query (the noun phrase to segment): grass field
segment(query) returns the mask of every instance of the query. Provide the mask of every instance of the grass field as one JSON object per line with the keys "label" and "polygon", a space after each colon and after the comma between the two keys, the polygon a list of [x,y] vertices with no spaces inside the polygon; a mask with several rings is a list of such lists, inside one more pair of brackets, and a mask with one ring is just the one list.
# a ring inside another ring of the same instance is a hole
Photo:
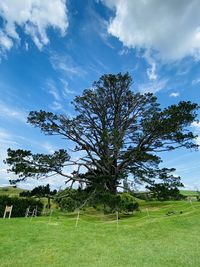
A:
{"label": "grass field", "polygon": [[194,196],[198,196],[198,195],[197,191],[187,190],[180,190],[180,192],[182,195],[190,197],[191,195],[191,197]]}
{"label": "grass field", "polygon": [[19,193],[23,191],[27,191],[25,190],[20,188],[16,188],[11,186],[6,186],[8,187],[0,187],[0,195],[4,195],[13,196],[11,197],[19,196]]}
{"label": "grass field", "polygon": [[[109,217],[102,214],[91,211],[80,215],[77,228],[75,227],[76,221],[76,214],[68,215],[54,212],[51,218],[49,217],[24,218],[0,219],[0,266],[12,266],[17,267],[34,266],[69,266],[92,267],[96,266],[101,267],[117,267],[122,266],[133,267],[166,267],[178,266],[181,267],[196,267],[200,266],[200,236],[199,232],[200,226],[200,203],[194,202],[192,206],[189,202],[152,202],[142,205],[142,211],[131,217],[121,217],[117,225],[115,214]],[[165,215],[169,211],[175,211],[175,215],[170,216]]]}

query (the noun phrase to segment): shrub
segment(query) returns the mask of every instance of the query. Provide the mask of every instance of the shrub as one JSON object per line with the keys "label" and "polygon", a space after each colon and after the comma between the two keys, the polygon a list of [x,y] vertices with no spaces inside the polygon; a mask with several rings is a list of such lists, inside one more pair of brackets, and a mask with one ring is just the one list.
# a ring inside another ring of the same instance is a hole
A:
{"label": "shrub", "polygon": [[112,212],[117,210],[121,212],[126,212],[124,213],[133,212],[134,210],[138,210],[139,206],[134,197],[128,193],[114,194],[107,193],[103,193],[98,196],[98,202],[104,205],[104,212]]}
{"label": "shrub", "polygon": [[146,186],[146,187],[152,194],[153,198],[154,198],[160,201],[173,200],[183,200],[185,197],[181,194],[180,193],[179,189],[176,187],[172,186],[168,183],[160,183],[150,186]]}
{"label": "shrub", "polygon": [[71,212],[75,210],[76,209],[80,208],[85,201],[87,199],[88,195],[84,190],[81,190],[71,189],[68,188],[64,190],[57,193],[57,194],[55,197],[55,199],[62,211],[66,211]]}
{"label": "shrub", "polygon": [[73,212],[76,208],[76,201],[69,196],[70,197],[67,197],[63,198],[60,202],[60,207],[62,211]]}
{"label": "shrub", "polygon": [[126,212],[124,213],[132,212],[136,210],[138,210],[138,204],[135,200],[135,199],[131,194],[127,193],[111,194],[108,192],[98,192],[94,195],[92,195],[92,193],[87,192],[83,190],[67,189],[64,190],[56,194],[56,200],[59,206],[62,211],[73,212],[74,210],[83,206],[83,203],[86,203],[87,206],[93,207],[97,209],[101,206],[103,205],[104,212],[109,213],[111,213],[117,210],[121,212]]}
{"label": "shrub", "polygon": [[35,199],[29,198],[7,197],[9,196],[0,196],[0,217],[4,217],[3,216],[6,205],[9,206],[13,205],[12,214],[11,216],[14,217],[24,217],[26,212],[26,210],[29,206],[31,211],[37,206],[38,214],[39,215],[40,215],[43,208],[43,205],[41,201]]}
{"label": "shrub", "polygon": [[119,210],[122,212],[127,212],[125,213],[132,212],[139,209],[139,205],[135,200],[133,196],[128,193],[123,193],[121,194],[120,195]]}

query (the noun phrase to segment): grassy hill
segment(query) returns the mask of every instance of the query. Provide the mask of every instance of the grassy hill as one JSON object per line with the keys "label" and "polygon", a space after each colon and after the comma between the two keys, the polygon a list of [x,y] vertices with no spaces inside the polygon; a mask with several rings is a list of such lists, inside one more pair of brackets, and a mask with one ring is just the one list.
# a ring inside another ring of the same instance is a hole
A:
{"label": "grassy hill", "polygon": [[[13,266],[18,267],[24,266],[29,267],[35,266],[40,267],[46,266],[51,267],[56,266],[63,267],[67,266],[72,267],[125,267],[172,267],[176,266],[183,267],[187,266],[194,267],[200,266],[199,249],[200,237],[199,233],[200,217],[200,203],[196,202],[191,203],[187,201],[155,202],[143,203],[141,207],[141,211],[132,216],[124,216],[120,215],[120,221],[117,223],[115,214],[109,216],[93,211],[81,214],[76,228],[77,213],[73,214],[68,214],[60,213],[55,210],[51,217],[22,218],[0,219],[0,229],[1,243],[0,250],[0,267],[9,267]],[[174,212],[172,216],[167,216],[168,211]]]}
{"label": "grassy hill", "polygon": [[198,193],[196,191],[188,190],[180,190],[180,193],[185,196],[191,197],[198,196]]}
{"label": "grassy hill", "polygon": [[24,189],[23,189],[11,186],[6,186],[8,187],[0,187],[0,195],[16,196],[19,196],[19,193],[23,191],[27,191]]}

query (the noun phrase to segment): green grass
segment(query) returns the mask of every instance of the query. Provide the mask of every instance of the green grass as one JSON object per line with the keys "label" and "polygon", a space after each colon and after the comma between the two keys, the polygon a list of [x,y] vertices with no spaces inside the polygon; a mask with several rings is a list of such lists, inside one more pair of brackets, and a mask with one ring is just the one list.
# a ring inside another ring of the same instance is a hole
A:
{"label": "green grass", "polygon": [[17,188],[15,188],[11,186],[6,186],[8,187],[0,187],[0,195],[5,195],[15,197],[15,196],[19,196],[19,193],[23,191],[27,191],[25,189]]}
{"label": "green grass", "polygon": [[198,193],[196,191],[188,190],[180,190],[180,193],[185,196],[191,197],[194,196],[198,196]]}
{"label": "green grass", "polygon": [[[115,215],[109,216],[105,216],[92,210],[80,215],[77,229],[75,226],[76,220],[76,214],[65,214],[54,212],[49,223],[49,217],[25,218],[0,219],[0,266],[28,267],[31,266],[50,266],[55,267],[59,266],[70,267],[78,266],[83,267],[117,267],[121,266],[132,267],[172,267],[177,266],[181,267],[200,266],[200,260],[199,256],[200,250],[199,246],[200,240],[199,230],[200,220],[200,203],[194,201],[193,206],[188,202],[150,202],[141,206],[142,211],[130,217],[121,216],[117,227]],[[167,211],[175,211],[176,215],[166,216]],[[183,211],[182,215],[179,211]]]}

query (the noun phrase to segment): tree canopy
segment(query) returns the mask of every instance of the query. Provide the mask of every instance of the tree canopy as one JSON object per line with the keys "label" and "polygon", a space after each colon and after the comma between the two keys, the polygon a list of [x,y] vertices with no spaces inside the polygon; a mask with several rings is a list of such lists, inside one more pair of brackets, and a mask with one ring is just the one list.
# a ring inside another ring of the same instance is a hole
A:
{"label": "tree canopy", "polygon": [[47,208],[50,208],[51,205],[50,200],[52,197],[53,196],[57,193],[57,190],[52,190],[51,192],[50,185],[48,184],[44,186],[39,186],[34,188],[30,191],[22,191],[19,195],[22,197],[30,197],[34,196],[39,198],[43,197],[47,198],[48,201]]}
{"label": "tree canopy", "polygon": [[[174,177],[172,173],[175,169],[159,168],[162,161],[160,154],[165,151],[171,151],[183,147],[187,149],[196,149],[195,136],[188,128],[196,118],[197,114],[198,105],[189,101],[182,101],[175,105],[175,104],[162,109],[157,101],[156,96],[151,93],[140,94],[142,93],[131,91],[132,79],[128,73],[114,75],[110,74],[101,76],[98,81],[94,82],[92,87],[83,91],[82,95],[76,96],[73,102],[75,113],[73,117],[66,114],[56,114],[42,110],[38,111],[31,111],[28,117],[28,123],[36,127],[39,127],[45,135],[58,135],[74,144],[73,155],[69,155],[67,151],[63,149],[57,151],[50,155],[42,154],[34,154],[30,151],[20,149],[16,150],[8,149],[8,156],[5,162],[10,166],[9,170],[20,177],[12,182],[23,181],[30,177],[39,178],[51,175],[60,175],[66,177],[66,182],[71,184],[77,182],[95,191],[100,190],[116,193],[118,187],[124,186],[122,182],[145,183],[150,185],[154,185],[158,179],[167,183],[171,182],[177,186],[181,185],[180,177]],[[75,166],[76,170],[69,174],[66,169],[71,166]],[[82,156],[76,159],[72,156],[77,154]]]}

